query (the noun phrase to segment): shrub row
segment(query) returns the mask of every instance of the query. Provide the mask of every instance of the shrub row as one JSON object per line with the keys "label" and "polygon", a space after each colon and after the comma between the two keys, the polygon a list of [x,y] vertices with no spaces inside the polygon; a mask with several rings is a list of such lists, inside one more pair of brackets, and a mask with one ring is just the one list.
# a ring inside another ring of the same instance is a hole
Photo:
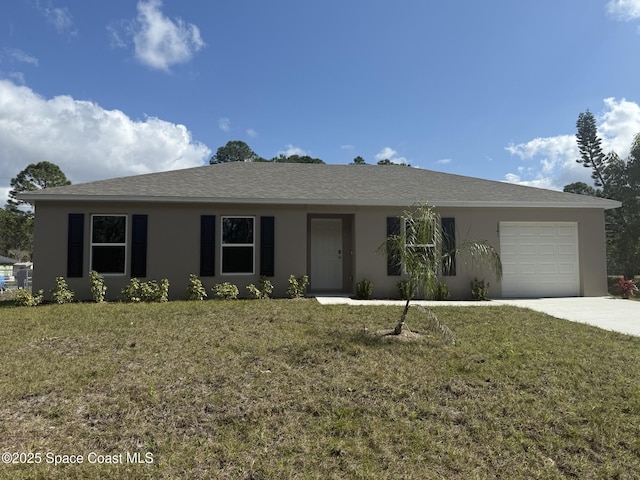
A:
{"label": "shrub row", "polygon": [[[133,277],[121,292],[120,300],[131,303],[148,302],[168,302],[169,283],[168,279],[143,281]],[[74,292],[70,290],[64,277],[56,277],[56,286],[50,290],[51,296],[54,303],[62,304],[74,302]],[[89,275],[93,302],[99,303],[104,301],[107,289],[103,276],[92,270]],[[274,286],[268,279],[261,277],[257,285],[251,284],[246,287],[253,298],[260,299],[270,299]],[[207,296],[207,292],[200,279],[194,274],[190,274],[187,292],[188,299],[194,301],[204,300]],[[296,277],[292,274],[289,279],[289,286],[286,293],[292,298],[298,298],[304,295],[309,282],[308,276]],[[15,304],[19,306],[37,306],[43,301],[43,292],[41,289],[34,295],[23,288],[16,293]],[[211,288],[217,298],[226,299],[238,299],[239,292],[238,287],[228,282],[220,283]]]}
{"label": "shrub row", "polygon": [[[479,280],[475,278],[471,283],[471,295],[474,300],[488,300],[489,288],[490,284],[483,279]],[[361,299],[371,299],[373,292],[373,285],[371,281],[364,279],[356,285],[356,298]],[[451,296],[447,285],[442,282],[436,283],[432,292],[430,292],[430,300],[442,301],[446,300]],[[403,300],[409,299],[413,294],[413,290],[412,286],[408,280],[402,280],[397,283],[398,295]]]}
{"label": "shrub row", "polygon": [[[288,280],[288,284],[287,293],[290,298],[299,298],[303,296],[309,283],[309,277],[305,275],[298,277],[291,275]],[[246,287],[253,298],[260,299],[270,299],[274,288],[273,285],[268,279],[261,277],[257,285],[251,284]],[[218,299],[237,299],[239,294],[239,290],[237,286],[229,282],[225,282],[220,284],[216,284],[212,289]]]}
{"label": "shrub row", "polygon": [[[159,283],[155,280],[143,282],[133,277],[121,292],[121,301],[136,303],[143,302],[168,302],[169,281],[163,278]],[[73,302],[74,294],[69,288],[64,277],[56,277],[56,287],[50,291],[53,302],[60,304]],[[291,298],[299,298],[304,296],[310,280],[307,275],[298,277],[291,275],[288,280],[287,294]],[[90,277],[92,298],[94,302],[99,303],[104,301],[107,289],[103,277],[94,271],[90,271]],[[251,284],[246,287],[253,298],[260,299],[270,299],[274,286],[268,279],[261,277],[257,285]],[[187,292],[189,301],[197,301],[203,300],[208,297],[206,290],[198,276],[190,274]],[[218,299],[237,299],[239,295],[239,290],[237,286],[229,282],[214,285],[212,291]],[[16,295],[15,303],[19,306],[35,306],[41,303],[43,298],[42,289],[33,295],[26,290],[19,290]],[[473,300],[488,300],[489,284],[475,278],[471,283],[471,291]],[[364,279],[356,284],[356,298],[361,299],[371,299],[373,292],[373,284],[370,280]],[[443,283],[438,283],[433,294],[433,300],[446,300],[450,296],[447,285]],[[400,298],[406,301],[412,290],[408,280],[401,280],[397,285]],[[635,291],[625,293],[632,295]]]}
{"label": "shrub row", "polygon": [[[153,280],[142,282],[136,278],[132,278],[122,290],[120,300],[131,303],[148,302],[166,302],[169,298],[169,281],[165,278],[159,281]],[[70,290],[64,277],[56,277],[56,286],[51,291],[51,297],[54,302],[60,304],[73,302],[74,293]],[[303,297],[309,284],[309,278],[306,274],[299,277],[290,275],[286,294],[291,298],[298,298]],[[91,294],[94,302],[99,303],[104,301],[107,291],[103,276],[92,270],[89,274],[89,279],[91,283]],[[207,292],[198,276],[191,273],[189,277],[189,284],[187,288],[187,299],[193,301],[204,300],[207,296]],[[261,299],[271,298],[273,291],[273,285],[268,279],[261,277],[257,285],[247,285],[247,289],[252,298]],[[232,300],[238,298],[240,292],[237,286],[229,282],[215,284],[212,290],[218,299]],[[33,295],[26,290],[19,290],[16,295],[15,303],[19,306],[34,306],[42,303],[43,293],[42,289]],[[489,293],[489,284],[475,278],[471,283],[471,295],[474,300],[487,300]],[[366,300],[372,299],[373,293],[373,282],[365,278],[356,284],[356,298]],[[448,286],[444,283],[438,283],[432,294],[432,300],[446,300],[450,297]],[[412,290],[408,280],[401,280],[397,285],[400,298],[406,301]],[[633,292],[623,292],[633,296]]]}

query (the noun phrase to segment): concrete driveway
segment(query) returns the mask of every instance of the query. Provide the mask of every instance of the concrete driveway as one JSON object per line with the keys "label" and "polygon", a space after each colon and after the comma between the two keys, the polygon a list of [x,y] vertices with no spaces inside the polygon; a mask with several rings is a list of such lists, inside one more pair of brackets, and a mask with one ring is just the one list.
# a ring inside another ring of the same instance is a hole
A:
{"label": "concrete driveway", "polygon": [[[411,303],[433,306],[485,306],[510,305],[542,312],[558,318],[588,324],[604,329],[632,335],[640,336],[640,302],[610,297],[569,297],[565,298],[508,299],[500,299],[484,302],[462,301],[449,301],[437,302],[415,301]],[[357,300],[341,297],[324,297],[320,296],[316,299],[322,304],[335,304],[340,303],[354,305],[404,305],[403,301],[383,300]]]}

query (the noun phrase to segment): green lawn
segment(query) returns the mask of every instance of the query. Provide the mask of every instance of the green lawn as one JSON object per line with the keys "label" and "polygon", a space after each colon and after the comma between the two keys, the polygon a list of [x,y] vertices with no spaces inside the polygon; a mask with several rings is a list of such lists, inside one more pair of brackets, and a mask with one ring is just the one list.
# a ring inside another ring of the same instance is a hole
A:
{"label": "green lawn", "polygon": [[[389,342],[362,333],[393,326],[402,307],[319,306],[314,300],[171,302],[167,304],[80,304],[17,308],[0,305],[0,420],[0,451],[29,454],[41,464],[0,464],[0,478],[89,478],[358,479],[617,478],[640,479],[640,338],[604,331],[512,307],[438,307],[434,312],[456,335],[456,346],[445,346],[436,335],[411,343]],[[54,455],[83,455],[83,464],[53,466]],[[425,325],[417,310],[410,312],[409,326],[418,331]],[[124,464],[95,464],[99,460],[123,460]],[[137,454],[141,463],[125,463]]]}

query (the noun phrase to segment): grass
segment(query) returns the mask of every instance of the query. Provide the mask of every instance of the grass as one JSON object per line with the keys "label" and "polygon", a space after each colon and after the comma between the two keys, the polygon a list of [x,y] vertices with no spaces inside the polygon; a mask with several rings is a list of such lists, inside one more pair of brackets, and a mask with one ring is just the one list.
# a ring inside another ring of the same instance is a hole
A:
{"label": "grass", "polygon": [[[80,478],[365,479],[372,478],[437,479],[537,478],[622,479],[640,478],[640,338],[600,330],[513,307],[440,307],[433,310],[456,335],[456,346],[445,346],[436,335],[410,343],[385,341],[362,333],[393,326],[402,307],[321,306],[312,300],[172,302],[165,304],[88,304],[50,305],[34,308],[0,307],[2,335],[0,342],[0,447],[2,452],[41,452],[40,465],[0,465],[0,478]],[[115,460],[136,453],[154,463],[88,464],[90,451]],[[47,463],[46,453],[84,456],[82,465],[55,465]],[[407,324],[418,331],[423,324],[418,310],[411,309]]]}

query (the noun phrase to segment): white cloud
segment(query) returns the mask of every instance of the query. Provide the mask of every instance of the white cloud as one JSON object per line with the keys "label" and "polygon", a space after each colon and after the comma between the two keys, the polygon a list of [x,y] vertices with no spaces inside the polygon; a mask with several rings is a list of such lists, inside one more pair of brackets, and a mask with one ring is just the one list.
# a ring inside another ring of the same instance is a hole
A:
{"label": "white cloud", "polygon": [[171,170],[203,165],[211,154],[211,150],[203,144],[193,140],[190,133],[184,125],[170,123],[154,117],[148,117],[143,120],[133,120],[119,110],[106,110],[96,103],[78,100],[68,96],[59,96],[49,99],[43,98],[26,86],[18,86],[7,80],[0,80],[0,170],[4,174],[0,180],[2,188],[7,187],[11,178],[30,164],[45,160],[57,164],[72,182],[76,183],[107,178]]}
{"label": "white cloud", "polygon": [[23,73],[21,72],[12,72],[8,74],[8,77],[14,79],[17,83],[21,84],[25,84],[25,77]]}
{"label": "white cloud", "polygon": [[521,185],[553,190],[558,190],[558,188],[553,184],[549,178],[542,177],[530,180],[522,180],[520,176],[512,173],[507,173],[504,178],[504,181],[508,183],[512,183]]}
{"label": "white cloud", "polygon": [[603,149],[607,152],[612,150],[616,152],[620,157],[625,158],[628,156],[633,137],[640,132],[640,107],[637,103],[628,101],[624,98],[618,101],[614,98],[608,98],[604,100],[605,106],[605,110],[601,116],[598,128],[598,132],[602,139],[602,143]]}
{"label": "white cloud", "polygon": [[229,118],[225,117],[221,117],[218,121],[218,128],[223,131],[228,133],[231,129],[231,123]]}
{"label": "white cloud", "polygon": [[44,15],[48,22],[52,24],[58,33],[65,34],[75,35],[76,31],[72,31],[73,25],[73,18],[69,11],[66,7],[61,8],[52,6],[49,0],[45,6],[39,0],[36,4],[37,9]]}
{"label": "white cloud", "polygon": [[258,134],[254,129],[248,128],[245,132],[248,137],[252,138],[256,138],[258,135]]}
{"label": "white cloud", "polygon": [[111,47],[116,48],[127,48],[127,36],[132,36],[134,31],[134,22],[127,20],[120,20],[109,24],[106,28],[109,34]]}
{"label": "white cloud", "polygon": [[[579,181],[592,185],[591,170],[584,167],[576,161],[580,156],[576,141],[575,134],[543,138],[536,138],[525,143],[505,147],[508,152],[526,162],[525,166],[517,167],[518,175],[510,172],[505,175],[505,181],[532,186],[560,190],[567,184]],[[602,147],[605,152],[613,150],[624,159],[629,153],[629,149],[634,137],[640,130],[640,105],[623,99],[619,101],[613,98],[604,99],[605,108],[597,120],[598,132],[602,142]]]}
{"label": "white cloud", "polygon": [[355,150],[355,146],[354,145],[346,144],[345,145],[341,145],[340,148],[342,150],[351,151]]}
{"label": "white cloud", "polygon": [[194,54],[206,45],[201,38],[199,28],[193,24],[188,24],[178,18],[172,19],[166,17],[160,9],[163,4],[160,0],[139,1],[138,6],[138,15],[133,39],[136,58],[144,64],[155,69],[169,71],[169,67],[175,64],[188,62]]}
{"label": "white cloud", "polygon": [[310,152],[308,152],[299,147],[294,146],[290,144],[285,147],[285,150],[278,151],[278,155],[283,155],[287,157],[294,155],[303,156],[310,155]]}
{"label": "white cloud", "polygon": [[401,164],[403,163],[407,164],[409,163],[405,157],[398,156],[398,152],[390,147],[385,147],[374,156],[377,161],[385,160],[389,160],[393,163]]}
{"label": "white cloud", "polygon": [[617,20],[627,21],[634,20],[640,18],[640,0],[610,0],[606,6],[607,13]]}
{"label": "white cloud", "polygon": [[26,63],[31,65],[38,66],[39,62],[38,59],[28,54],[22,50],[18,49],[5,48],[4,50],[7,55],[14,60],[22,63]]}
{"label": "white cloud", "polygon": [[519,166],[517,175],[510,172],[504,177],[507,182],[557,190],[561,190],[564,185],[577,181],[590,182],[590,171],[576,162],[579,157],[579,152],[574,135],[560,135],[555,137],[537,138],[525,143],[506,147],[508,152],[526,162],[532,162],[526,167]]}
{"label": "white cloud", "polygon": [[443,158],[445,159],[441,159],[436,162],[438,164],[444,165],[449,164],[452,162],[452,159],[448,158]]}

